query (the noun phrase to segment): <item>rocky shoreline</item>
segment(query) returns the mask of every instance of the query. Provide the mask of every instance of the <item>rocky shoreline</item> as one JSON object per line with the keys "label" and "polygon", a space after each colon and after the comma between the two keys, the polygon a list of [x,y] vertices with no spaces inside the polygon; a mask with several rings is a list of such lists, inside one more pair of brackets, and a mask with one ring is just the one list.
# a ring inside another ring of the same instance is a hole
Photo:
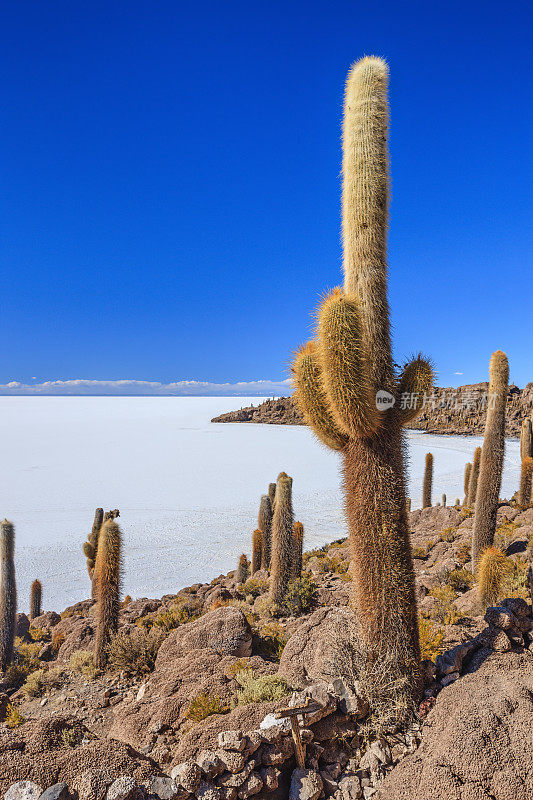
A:
{"label": "rocky shoreline", "polygon": [[[452,388],[436,388],[424,403],[424,410],[410,425],[411,429],[439,435],[483,435],[486,417],[486,408],[488,401],[488,382]],[[291,397],[281,397],[276,399],[270,399],[257,406],[252,406],[228,412],[212,419],[213,423],[232,423],[243,422],[263,424],[290,425],[305,425],[300,411]],[[519,437],[521,423],[524,418],[533,414],[533,383],[529,383],[522,389],[513,385],[509,387],[507,402],[506,433],[507,437]]]}

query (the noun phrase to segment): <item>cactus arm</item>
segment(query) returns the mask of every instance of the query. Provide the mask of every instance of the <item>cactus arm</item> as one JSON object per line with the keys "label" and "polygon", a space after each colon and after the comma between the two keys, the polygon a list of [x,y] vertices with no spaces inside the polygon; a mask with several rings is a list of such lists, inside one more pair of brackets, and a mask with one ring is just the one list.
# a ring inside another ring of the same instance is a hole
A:
{"label": "cactus arm", "polygon": [[434,373],[431,361],[420,354],[406,364],[400,377],[398,391],[400,423],[404,426],[416,418],[423,411],[424,397],[432,388],[434,380]]}
{"label": "cactus arm", "polygon": [[334,450],[343,450],[349,438],[338,428],[329,410],[321,379],[321,372],[315,344],[310,342],[296,352],[292,367],[293,378],[296,389],[295,395],[296,401],[301,410],[305,420],[322,443]]}
{"label": "cactus arm", "polygon": [[394,391],[394,373],[391,352],[389,309],[387,297],[387,275],[386,246],[388,219],[388,170],[389,162],[387,141],[388,127],[388,67],[382,59],[368,56],[356,63],[348,74],[344,106],[343,147],[342,221],[344,288],[346,296],[356,298],[360,305],[362,332],[361,346],[369,358],[369,375],[374,395],[379,390]]}
{"label": "cactus arm", "polygon": [[349,436],[358,435],[369,437],[375,433],[383,416],[376,406],[376,400],[368,375],[368,367],[366,357],[361,345],[362,337],[361,319],[357,302],[342,295],[339,290],[334,290],[321,303],[318,313],[318,349],[322,371],[323,383],[329,407],[334,420],[344,433]]}

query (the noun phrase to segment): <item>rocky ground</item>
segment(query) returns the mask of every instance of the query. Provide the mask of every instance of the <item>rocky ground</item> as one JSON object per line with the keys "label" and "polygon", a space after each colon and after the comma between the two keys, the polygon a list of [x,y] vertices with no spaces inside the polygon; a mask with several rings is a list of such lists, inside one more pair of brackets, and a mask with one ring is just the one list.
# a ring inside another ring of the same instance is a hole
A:
{"label": "rocky ground", "polygon": [[[436,434],[457,435],[482,435],[484,431],[488,393],[488,382],[454,388],[436,388],[430,397],[426,398],[423,412],[412,422],[410,428]],[[290,396],[269,400],[257,406],[252,406],[229,412],[214,418],[211,422],[248,422],[268,424],[304,424],[303,417]],[[522,389],[512,385],[509,389],[507,408],[507,424],[506,435],[510,437],[519,437],[522,420],[533,413],[533,383],[529,383]]]}
{"label": "rocky ground", "polygon": [[[57,614],[50,611],[31,621],[19,614],[16,667],[0,682],[0,793],[8,800],[36,799],[65,800],[71,793],[83,800],[161,798],[300,800],[371,798],[378,800],[525,800],[533,793],[533,755],[530,738],[533,722],[533,623],[526,585],[526,546],[533,533],[533,508],[523,511],[506,503],[499,508],[497,542],[508,553],[510,567],[504,597],[498,608],[482,613],[470,575],[471,511],[438,506],[410,513],[425,672],[425,691],[417,719],[408,727],[384,726],[377,737],[365,700],[357,694],[347,653],[355,622],[348,606],[350,581],[348,544],[344,540],[305,554],[305,574],[284,617],[272,619],[266,602],[267,574],[259,571],[242,586],[232,573],[159,599],[127,599],[121,612],[119,643],[104,674],[95,670],[90,652],[94,642],[94,605],[88,600]],[[275,718],[281,708],[303,705],[311,697],[320,707],[300,720],[301,736],[306,752],[305,769],[298,769],[288,720]]]}

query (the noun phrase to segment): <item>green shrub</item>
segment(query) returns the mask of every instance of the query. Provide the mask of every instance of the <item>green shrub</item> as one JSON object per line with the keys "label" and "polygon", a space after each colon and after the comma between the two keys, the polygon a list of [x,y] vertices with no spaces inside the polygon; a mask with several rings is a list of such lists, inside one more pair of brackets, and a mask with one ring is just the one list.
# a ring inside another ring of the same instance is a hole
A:
{"label": "green shrub", "polygon": [[250,595],[255,598],[264,593],[268,591],[269,585],[268,580],[264,579],[259,579],[252,577],[247,580],[243,587],[243,591],[246,596]]}
{"label": "green shrub", "polygon": [[288,616],[299,616],[309,611],[312,607],[316,599],[317,586],[310,573],[306,572],[300,577],[289,582],[286,594],[283,601],[283,607],[286,611]]}
{"label": "green shrub", "polygon": [[241,688],[237,693],[237,701],[238,705],[242,705],[266,701],[276,701],[281,699],[292,691],[291,687],[283,677],[276,675],[256,675],[252,669],[245,669],[236,673],[235,679]]}
{"label": "green shrub", "polygon": [[80,650],[73,652],[68,663],[68,669],[81,674],[88,679],[93,680],[100,675],[100,670],[96,667],[93,653],[85,650]]}
{"label": "green shrub", "polygon": [[431,619],[445,625],[454,625],[462,618],[453,603],[458,594],[449,586],[445,585],[444,586],[436,587],[429,592],[430,596],[434,597],[437,601],[436,608],[430,615]]}
{"label": "green shrub", "polygon": [[191,700],[190,704],[185,716],[189,719],[195,722],[199,722],[214,714],[226,714],[230,710],[227,704],[222,701],[220,697],[206,692],[202,692]]}
{"label": "green shrub", "polygon": [[13,729],[21,725],[26,721],[17,708],[13,704],[9,703],[6,710],[6,715],[4,719],[4,725],[9,728]]}

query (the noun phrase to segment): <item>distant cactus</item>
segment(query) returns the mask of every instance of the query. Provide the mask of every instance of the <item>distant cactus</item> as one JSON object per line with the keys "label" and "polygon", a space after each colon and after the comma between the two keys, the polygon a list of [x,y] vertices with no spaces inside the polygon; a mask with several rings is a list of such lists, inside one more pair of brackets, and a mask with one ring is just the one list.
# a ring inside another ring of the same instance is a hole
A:
{"label": "distant cactus", "polygon": [[471,508],[474,507],[476,498],[482,451],[482,447],[477,447],[475,451],[471,470],[469,480],[467,498],[467,506]]}
{"label": "distant cactus", "polygon": [[520,453],[521,461],[528,457],[533,457],[533,441],[532,422],[531,418],[527,417],[522,421],[520,441]]}
{"label": "distant cactus", "polygon": [[464,478],[464,505],[467,506],[468,502],[468,495],[470,479],[473,464],[469,462],[465,465]]}
{"label": "distant cactus", "polygon": [[461,506],[461,502],[459,498],[456,498],[455,505],[456,508],[459,508]]}
{"label": "distant cactus", "polygon": [[496,520],[505,450],[505,415],[508,389],[509,371],[507,356],[502,351],[496,351],[491,358],[489,372],[489,390],[487,414],[476,498],[473,528],[472,561],[475,567],[483,551],[492,546],[496,527]]}
{"label": "distant cactus", "polygon": [[236,582],[239,584],[245,584],[249,576],[249,562],[247,556],[244,554],[242,554],[239,559],[238,565],[235,576]]}
{"label": "distant cactus", "polygon": [[252,547],[252,558],[251,569],[252,575],[261,569],[262,555],[262,534],[261,530],[257,529],[253,532]]}
{"label": "distant cactus", "polygon": [[388,67],[381,58],[365,57],[351,68],[346,85],[343,131],[342,219],[344,286],[327,295],[318,308],[317,339],[296,351],[293,366],[296,400],[306,421],[320,441],[342,454],[347,515],[350,533],[353,604],[356,613],[358,672],[386,677],[381,686],[403,686],[395,699],[387,687],[380,695],[380,704],[397,707],[400,693],[407,707],[420,692],[419,649],[414,573],[407,521],[402,427],[423,409],[411,407],[411,397],[420,398],[433,384],[433,371],[429,360],[417,357],[404,367],[403,375],[397,378],[392,357],[387,287],[388,169]]}
{"label": "distant cactus", "polygon": [[273,511],[273,503],[274,505],[276,487],[276,483],[270,483],[268,489],[268,496],[270,500]]}
{"label": "distant cactus", "polygon": [[442,496],[442,506],[445,507],[446,507],[447,503],[447,498],[445,493],[443,493]]}
{"label": "distant cactus", "polygon": [[30,620],[33,620],[37,617],[41,615],[42,589],[42,586],[40,581],[37,579],[31,584],[30,609]]}
{"label": "distant cactus", "polygon": [[432,453],[427,453],[425,459],[425,466],[423,482],[423,489],[422,508],[432,507],[432,496],[433,474],[433,457]]}
{"label": "distant cactus", "polygon": [[299,579],[301,577],[303,558],[303,548],[304,528],[302,522],[296,521],[293,526],[292,537],[292,547],[291,570],[291,580]]}
{"label": "distant cactus", "polygon": [[0,527],[0,671],[4,673],[12,661],[16,628],[17,597],[14,558],[15,533],[13,524],[4,519]]}
{"label": "distant cactus", "polygon": [[505,555],[503,551],[495,547],[491,546],[484,550],[478,561],[477,568],[478,593],[481,605],[485,609],[496,604],[501,597],[504,587],[504,582],[511,569],[511,562]]}
{"label": "distant cactus", "polygon": [[271,563],[270,600],[276,604],[281,603],[285,594],[290,577],[291,567],[293,514],[292,503],[292,482],[290,478],[283,475],[277,479],[276,500],[272,524],[272,544]]}
{"label": "distant cactus", "polygon": [[96,583],[96,595],[97,599],[96,618],[97,628],[95,648],[95,662],[97,667],[103,667],[106,661],[107,647],[113,635],[117,632],[120,606],[121,560],[121,535],[119,527],[113,518],[109,518],[102,526],[99,536],[94,576]]}
{"label": "distant cactus", "polygon": [[261,498],[258,519],[258,528],[262,534],[262,549],[261,568],[267,570],[270,568],[271,554],[271,537],[272,515],[272,507],[270,497],[264,494]]}
{"label": "distant cactus", "polygon": [[533,460],[533,457],[527,457],[522,460],[521,469],[521,477],[518,501],[519,505],[524,508],[528,507],[532,501]]}

